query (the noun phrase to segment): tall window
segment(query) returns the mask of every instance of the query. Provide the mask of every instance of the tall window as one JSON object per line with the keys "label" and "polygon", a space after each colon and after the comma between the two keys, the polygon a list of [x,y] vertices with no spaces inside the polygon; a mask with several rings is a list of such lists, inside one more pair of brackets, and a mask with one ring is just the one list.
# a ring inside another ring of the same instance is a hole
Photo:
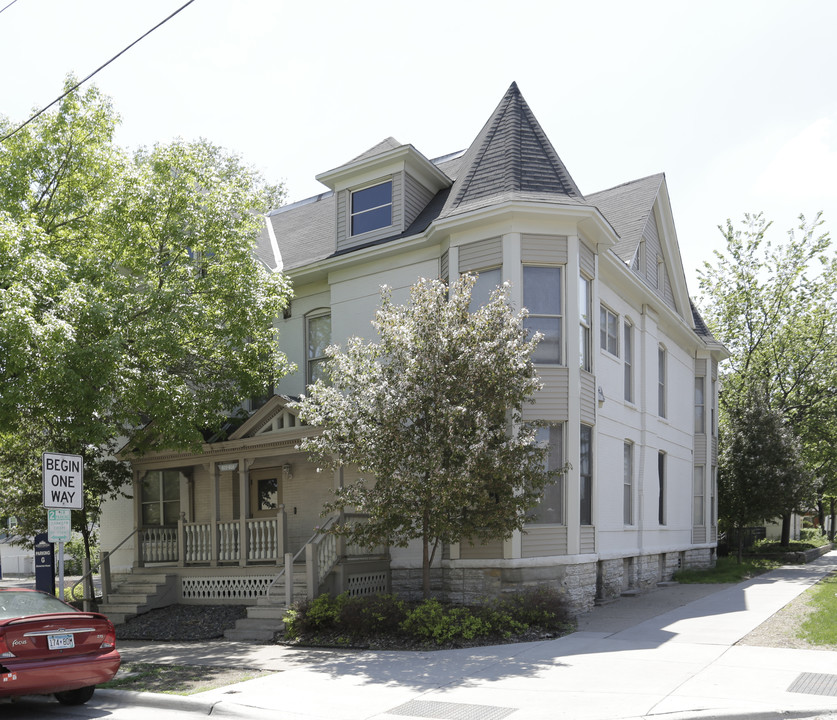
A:
{"label": "tall window", "polygon": [[524,326],[530,334],[538,331],[543,335],[532,356],[532,362],[542,364],[562,364],[563,326],[562,299],[562,276],[560,267],[523,266],[523,301],[530,314],[524,321]]}
{"label": "tall window", "polygon": [[704,501],[705,497],[704,482],[704,465],[699,465],[694,467],[693,513],[693,526],[703,526],[705,523],[705,514]]}
{"label": "tall window", "polygon": [[601,348],[613,355],[618,357],[618,316],[602,305],[600,308],[600,340]]}
{"label": "tall window", "polygon": [[584,276],[580,274],[579,281],[579,310],[580,324],[579,329],[580,333],[579,338],[579,362],[582,370],[591,371],[591,358],[590,360],[591,346],[592,318],[590,292],[590,281]]}
{"label": "tall window", "polygon": [[474,312],[479,308],[488,303],[491,294],[498,286],[502,284],[502,273],[501,268],[493,268],[480,271],[477,275],[475,283],[472,289],[469,311]]}
{"label": "tall window", "polygon": [[351,193],[351,235],[357,235],[392,225],[392,180],[375,185]]}
{"label": "tall window", "polygon": [[307,384],[314,384],[317,380],[325,377],[323,365],[326,359],[325,351],[331,341],[331,316],[327,313],[320,313],[306,317],[306,364]]}
{"label": "tall window", "polygon": [[665,418],[667,415],[666,390],[667,361],[666,349],[659,345],[658,352],[658,416]]}
{"label": "tall window", "polygon": [[[532,510],[526,521],[531,524],[561,524],[565,523],[564,514],[564,476],[559,476],[552,483],[545,487],[540,501]],[[537,428],[536,440],[539,444],[549,446],[549,453],[546,460],[546,470],[559,470],[563,465],[563,426],[558,424]]]}
{"label": "tall window", "polygon": [[148,472],[143,479],[141,485],[141,504],[142,522],[144,526],[174,526],[178,523],[180,512],[180,473],[176,470],[158,470]]}
{"label": "tall window", "polygon": [[705,434],[705,395],[704,391],[705,385],[705,377],[695,377],[694,392],[694,432],[697,434]]}
{"label": "tall window", "polygon": [[633,370],[633,326],[626,320],[624,326],[624,399],[628,402],[634,403]]}
{"label": "tall window", "polygon": [[711,494],[710,505],[710,521],[713,527],[716,525],[717,519],[717,505],[716,507],[717,499],[717,467],[713,465],[711,468],[710,489]]}
{"label": "tall window", "polygon": [[632,501],[633,495],[633,450],[634,446],[632,442],[626,441],[624,445],[623,455],[624,459],[623,480],[623,521],[625,525],[633,525],[633,505]]}
{"label": "tall window", "polygon": [[716,412],[716,382],[713,378],[711,382],[711,392],[709,400],[711,412],[711,422],[710,429],[713,436],[717,435]]}
{"label": "tall window", "polygon": [[665,466],[666,454],[663,452],[658,452],[658,482],[659,488],[658,511],[658,522],[661,526],[666,524],[665,502],[666,500],[666,485]]}
{"label": "tall window", "polygon": [[581,424],[580,434],[580,525],[592,525],[592,471],[593,467],[592,448],[592,427]]}

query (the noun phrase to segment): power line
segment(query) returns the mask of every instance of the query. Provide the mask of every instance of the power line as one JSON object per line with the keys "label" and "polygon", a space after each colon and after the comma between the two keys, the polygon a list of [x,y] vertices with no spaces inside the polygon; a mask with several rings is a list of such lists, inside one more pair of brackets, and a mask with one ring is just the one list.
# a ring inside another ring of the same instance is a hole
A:
{"label": "power line", "polygon": [[8,4],[1,9],[0,8],[0,13],[4,12],[7,9],[17,2],[19,0],[11,0]]}
{"label": "power line", "polygon": [[[194,0],[188,0],[186,3],[134,41],[71,88],[65,92],[49,104],[30,117],[30,118],[6,135],[0,138],[0,142],[3,142],[11,137],[65,97],[77,89],[83,84],[131,48],[164,24],[188,6],[194,2]],[[7,7],[18,0],[13,0]]]}

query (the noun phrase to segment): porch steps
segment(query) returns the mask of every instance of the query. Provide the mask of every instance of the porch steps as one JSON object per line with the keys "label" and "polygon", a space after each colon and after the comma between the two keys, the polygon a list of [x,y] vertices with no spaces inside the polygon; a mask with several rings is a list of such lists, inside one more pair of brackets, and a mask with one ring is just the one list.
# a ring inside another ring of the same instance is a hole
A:
{"label": "porch steps", "polygon": [[[237,621],[235,627],[226,630],[224,634],[226,639],[247,642],[271,642],[274,638],[276,633],[284,628],[283,618],[287,611],[287,606],[284,601],[284,587],[278,590],[269,598],[264,596],[257,599],[256,605],[247,607],[247,617]],[[304,566],[296,567],[294,572],[293,595],[296,600],[307,597],[307,589]]]}
{"label": "porch steps", "polygon": [[154,609],[172,604],[177,600],[176,586],[177,576],[172,574],[155,573],[157,574],[131,574],[126,581],[116,585],[108,598],[108,602],[100,605],[99,611],[107,615],[114,624],[123,624],[127,620]]}

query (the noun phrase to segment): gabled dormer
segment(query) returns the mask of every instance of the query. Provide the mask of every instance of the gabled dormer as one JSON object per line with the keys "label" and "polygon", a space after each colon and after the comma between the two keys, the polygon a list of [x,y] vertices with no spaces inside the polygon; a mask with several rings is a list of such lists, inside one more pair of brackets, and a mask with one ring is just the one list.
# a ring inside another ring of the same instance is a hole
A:
{"label": "gabled dormer", "polygon": [[411,145],[402,145],[390,137],[348,163],[317,176],[318,180],[333,190],[336,197],[336,252],[342,252],[403,233],[438,192],[450,186],[453,181]]}

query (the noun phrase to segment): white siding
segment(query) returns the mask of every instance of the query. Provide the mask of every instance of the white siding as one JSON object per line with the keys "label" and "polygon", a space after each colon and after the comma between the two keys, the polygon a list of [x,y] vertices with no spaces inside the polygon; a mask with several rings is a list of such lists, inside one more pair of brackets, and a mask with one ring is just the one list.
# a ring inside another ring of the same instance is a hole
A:
{"label": "white siding", "polygon": [[498,237],[462,245],[459,249],[459,272],[461,273],[502,266],[503,261],[502,238]]}
{"label": "white siding", "polygon": [[523,263],[536,264],[543,263],[566,264],[568,257],[567,236],[559,236],[524,234],[521,239],[522,246],[521,250]]}

